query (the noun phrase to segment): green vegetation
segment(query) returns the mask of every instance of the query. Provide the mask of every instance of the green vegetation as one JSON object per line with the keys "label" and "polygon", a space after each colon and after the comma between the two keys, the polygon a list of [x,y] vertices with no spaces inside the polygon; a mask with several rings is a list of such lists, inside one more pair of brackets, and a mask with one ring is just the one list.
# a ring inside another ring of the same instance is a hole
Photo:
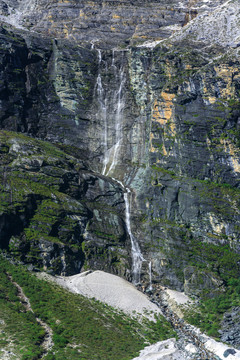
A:
{"label": "green vegetation", "polygon": [[235,253],[234,251],[230,249],[229,245],[218,245],[205,243],[198,241],[196,239],[192,239],[187,245],[187,255],[186,259],[188,260],[190,265],[196,266],[200,269],[207,269],[216,275],[220,277],[227,286],[229,279],[238,279],[240,273],[240,269],[239,265],[240,261],[240,254]]}
{"label": "green vegetation", "polygon": [[176,335],[164,318],[159,317],[156,322],[145,320],[141,323],[135,318],[133,319],[93,299],[88,299],[78,295],[72,294],[54,284],[38,279],[27,271],[23,267],[10,264],[5,259],[1,258],[0,268],[1,274],[0,278],[1,294],[0,319],[5,320],[4,336],[0,339],[4,345],[11,339],[15,348],[19,349],[18,355],[21,360],[32,360],[37,358],[42,351],[40,346],[43,335],[43,329],[37,324],[33,314],[22,312],[23,308],[16,295],[16,287],[7,279],[6,272],[22,287],[25,294],[29,299],[34,313],[51,327],[53,332],[54,347],[45,358],[49,360],[81,359],[116,360],[129,360],[133,357],[148,343],[153,343]]}
{"label": "green vegetation", "polygon": [[[158,218],[148,223],[154,229],[156,226],[162,228],[165,235],[163,238],[154,239],[154,245],[167,259],[171,259],[170,265],[166,265],[170,272],[174,272],[180,281],[184,282],[184,276],[183,269],[189,267],[193,267],[194,276],[192,286],[198,289],[198,295],[201,297],[200,304],[190,311],[187,311],[185,317],[191,324],[195,325],[210,336],[219,337],[220,324],[222,320],[224,312],[230,311],[232,307],[240,306],[240,254],[238,254],[228,245],[229,241],[228,237],[224,234],[215,235],[213,234],[205,234],[215,243],[208,243],[198,238],[191,233],[191,227],[186,228],[183,224],[167,220],[169,219]],[[199,183],[207,189],[209,184],[211,190],[205,196],[216,196],[215,192],[221,192],[223,197],[232,192],[231,198],[236,200],[239,195],[239,190],[233,188],[227,184],[213,186],[213,184],[202,181]],[[232,208],[228,205],[228,214]],[[225,245],[218,242],[223,240]],[[167,247],[165,238],[168,238]],[[213,282],[207,280],[212,278]],[[213,284],[216,279],[216,285]]]}
{"label": "green vegetation", "polygon": [[210,336],[217,338],[219,338],[220,323],[221,323],[224,313],[230,310],[235,306],[240,306],[240,279],[236,279],[230,278],[227,283],[227,286],[224,292],[213,298],[203,298],[199,306],[187,311],[185,317],[191,324],[195,325],[205,332]]}
{"label": "green vegetation", "polygon": [[[31,312],[26,312],[24,307],[20,302],[17,296],[17,289],[10,281],[7,275],[9,267],[1,257],[0,268],[0,334],[0,346],[9,350],[13,349],[14,353],[20,358],[26,360],[36,360],[43,350],[39,347],[45,334],[42,327],[37,322],[34,316]],[[1,349],[0,351],[0,358],[1,356]]]}
{"label": "green vegetation", "polygon": [[224,312],[228,311],[235,306],[240,306],[240,278],[239,280],[240,270],[239,266],[240,260],[240,255],[232,251],[228,245],[221,246],[199,242],[192,240],[189,246],[187,253],[189,264],[195,266],[198,270],[206,269],[216,275],[216,277],[223,281],[223,287],[219,289],[215,296],[208,297],[212,289],[205,289],[202,293],[200,306],[187,312],[186,318],[191,324],[196,325],[210,336],[219,337],[218,329],[220,329],[220,325]]}

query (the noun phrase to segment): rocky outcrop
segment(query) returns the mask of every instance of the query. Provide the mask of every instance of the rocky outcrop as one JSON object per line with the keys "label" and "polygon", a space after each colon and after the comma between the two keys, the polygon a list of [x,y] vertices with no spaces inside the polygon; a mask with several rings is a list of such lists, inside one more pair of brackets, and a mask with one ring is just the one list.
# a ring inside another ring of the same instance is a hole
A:
{"label": "rocky outcrop", "polygon": [[89,1],[83,1],[79,2],[75,0],[67,1],[50,1],[46,0],[36,1],[35,0],[22,2],[18,0],[8,0],[3,2],[1,8],[2,19],[18,27],[27,28],[45,35],[57,38],[68,38],[74,41],[80,42],[84,41],[101,44],[101,47],[107,47],[122,44],[123,46],[132,43],[141,42],[147,39],[165,39],[185,25],[199,13],[206,13],[224,2],[223,0],[212,1],[192,0],[194,1],[185,0],[181,2],[174,0],[169,2],[152,0],[147,2],[142,0],[126,1],[118,0],[106,1],[98,0],[93,2]]}
{"label": "rocky outcrop", "polygon": [[238,331],[240,324],[240,309],[239,307],[235,307],[230,311],[225,313],[223,319],[220,332],[221,334],[221,340],[226,343],[228,343],[237,348],[240,349],[240,342],[239,331]]}
{"label": "rocky outcrop", "polygon": [[15,257],[26,263],[30,263],[37,267],[59,274],[76,274],[84,267],[100,268],[129,277],[129,238],[124,222],[124,203],[122,190],[117,183],[85,170],[84,164],[80,161],[47,143],[14,133],[2,131],[1,136],[1,142],[4,152],[1,156],[1,212],[0,216],[1,232],[0,243],[2,249],[6,249]]}

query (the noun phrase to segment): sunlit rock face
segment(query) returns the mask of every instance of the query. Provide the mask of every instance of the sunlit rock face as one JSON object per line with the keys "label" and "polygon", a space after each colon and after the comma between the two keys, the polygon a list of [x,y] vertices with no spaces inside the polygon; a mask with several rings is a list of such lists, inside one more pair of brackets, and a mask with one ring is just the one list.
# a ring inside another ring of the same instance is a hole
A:
{"label": "sunlit rock face", "polygon": [[[113,178],[122,183],[118,190],[121,194],[122,207],[120,216],[115,219],[114,210],[108,218],[109,207],[94,209],[89,226],[94,238],[89,235],[89,246],[98,244],[101,249],[101,233],[106,231],[106,222],[114,225],[114,235],[129,242],[125,221],[123,193],[130,189],[129,206],[132,233],[139,245],[144,260],[142,264],[141,281],[148,283],[151,277],[153,282],[162,282],[182,291],[186,285],[196,293],[195,284],[199,283],[204,272],[205,277],[221,285],[226,276],[239,276],[239,171],[239,131],[240,117],[239,94],[240,85],[239,62],[239,25],[237,21],[239,6],[238,1],[186,1],[158,2],[137,1],[127,2],[115,1],[103,2],[1,1],[2,16],[0,64],[1,68],[0,117],[1,128],[26,133],[32,136],[60,144],[67,153],[84,160],[86,168],[96,172],[109,181]],[[103,269],[106,258],[101,258],[101,254],[94,250],[88,260],[92,267]],[[131,261],[131,252],[128,247],[128,253],[123,253],[122,258],[127,260],[119,273],[127,276],[126,268]],[[196,267],[193,287],[189,285],[189,266]],[[228,268],[230,257],[233,264]],[[151,260],[151,275],[148,267]],[[211,281],[205,281],[211,288]]]}
{"label": "sunlit rock face", "polygon": [[80,1],[74,0],[69,1],[27,0],[21,1],[15,0],[1,1],[1,9],[2,17],[14,25],[36,31],[48,36],[55,37],[68,38],[75,41],[85,41],[99,44],[103,47],[122,44],[134,43],[148,39],[165,39],[193,19],[199,14],[206,13],[224,2],[223,0],[215,1],[199,1],[195,0],[191,1],[185,0],[181,1],[173,0],[167,2],[163,0],[159,1],[143,1],[139,0],[129,1]]}

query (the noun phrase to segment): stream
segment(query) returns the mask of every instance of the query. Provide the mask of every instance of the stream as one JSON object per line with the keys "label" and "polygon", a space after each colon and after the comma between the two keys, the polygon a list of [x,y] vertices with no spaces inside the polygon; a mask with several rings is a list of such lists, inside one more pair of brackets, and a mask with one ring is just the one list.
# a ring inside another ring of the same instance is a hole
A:
{"label": "stream", "polygon": [[158,285],[153,289],[156,291],[146,293],[150,300],[154,303],[160,308],[162,312],[164,317],[169,321],[176,332],[178,337],[177,343],[176,344],[178,349],[182,351],[186,360],[218,360],[222,359],[215,354],[207,349],[204,344],[206,341],[206,337],[202,336],[202,334],[199,329],[187,323],[174,312],[168,302],[164,288]]}

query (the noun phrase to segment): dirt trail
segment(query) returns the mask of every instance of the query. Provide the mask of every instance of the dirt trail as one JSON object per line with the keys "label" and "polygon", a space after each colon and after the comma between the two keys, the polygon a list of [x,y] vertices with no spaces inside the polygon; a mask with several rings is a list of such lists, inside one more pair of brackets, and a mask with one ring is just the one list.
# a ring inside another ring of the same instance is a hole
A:
{"label": "dirt trail", "polygon": [[43,327],[45,331],[45,335],[42,341],[41,345],[43,349],[43,353],[40,358],[40,359],[44,359],[45,357],[52,348],[54,344],[53,341],[53,332],[52,330],[46,323],[36,316],[31,306],[31,304],[29,300],[26,295],[25,295],[21,286],[12,279],[11,275],[7,274],[9,279],[16,288],[17,288],[18,292],[17,296],[19,297],[20,301],[27,311],[29,311],[33,313],[35,317],[37,322]]}

